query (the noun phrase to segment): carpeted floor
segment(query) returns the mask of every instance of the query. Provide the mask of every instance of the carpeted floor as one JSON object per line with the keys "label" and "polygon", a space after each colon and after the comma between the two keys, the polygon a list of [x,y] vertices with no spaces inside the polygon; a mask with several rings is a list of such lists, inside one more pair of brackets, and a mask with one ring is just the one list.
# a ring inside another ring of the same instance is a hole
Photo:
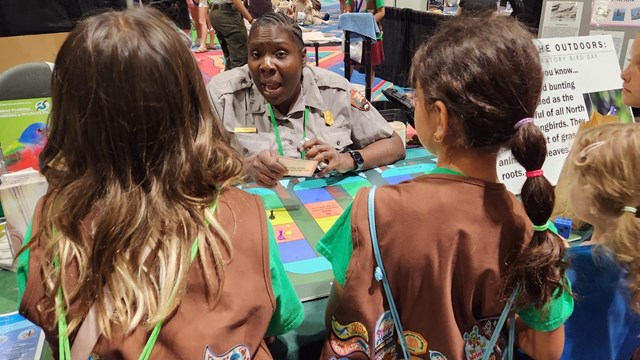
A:
{"label": "carpeted floor", "polygon": [[[330,19],[328,24],[306,26],[304,30],[315,31],[320,31],[327,36],[342,37],[342,31],[337,28],[339,12],[339,4],[338,0],[321,0],[322,5],[321,14],[330,13]],[[196,59],[202,72],[206,82],[224,69],[223,55],[221,50],[215,50],[204,53],[194,53]],[[342,50],[340,46],[321,46],[319,50],[319,66],[323,68],[328,69],[341,75],[344,75],[344,58]],[[382,90],[395,86],[392,83],[375,77],[372,92],[372,100],[387,100],[382,93]],[[354,70],[351,80],[353,84],[365,85],[365,75]],[[315,52],[312,46],[307,49],[307,60],[309,64],[315,65]]]}

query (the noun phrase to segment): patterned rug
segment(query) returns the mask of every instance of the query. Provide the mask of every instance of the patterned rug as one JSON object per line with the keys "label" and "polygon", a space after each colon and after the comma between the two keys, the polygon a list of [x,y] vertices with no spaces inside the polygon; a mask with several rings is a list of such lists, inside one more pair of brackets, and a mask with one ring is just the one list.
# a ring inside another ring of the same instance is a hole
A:
{"label": "patterned rug", "polygon": [[[330,19],[328,24],[313,25],[304,27],[304,31],[321,31],[326,36],[342,37],[342,32],[338,27],[339,5],[338,0],[321,0],[322,5],[321,14],[330,13]],[[221,50],[214,50],[203,53],[193,53],[196,59],[202,72],[205,82],[208,83],[212,77],[224,70],[224,64],[223,55]],[[337,73],[344,76],[344,58],[342,50],[340,46],[321,46],[319,49],[319,66]],[[382,90],[395,86],[392,83],[375,77],[372,89],[372,101],[387,100],[382,93]],[[351,80],[352,83],[365,86],[365,75],[354,70]],[[315,65],[315,49],[312,47],[307,47],[307,60],[308,64]]]}

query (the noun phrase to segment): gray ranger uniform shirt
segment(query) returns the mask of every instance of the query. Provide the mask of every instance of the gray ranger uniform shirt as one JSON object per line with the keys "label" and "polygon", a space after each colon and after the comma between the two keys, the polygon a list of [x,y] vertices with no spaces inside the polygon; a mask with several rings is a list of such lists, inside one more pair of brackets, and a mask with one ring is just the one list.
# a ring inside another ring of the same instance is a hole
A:
{"label": "gray ranger uniform shirt", "polygon": [[[351,85],[345,78],[333,72],[321,68],[305,66],[303,70],[302,91],[288,114],[281,114],[274,106],[273,108],[285,156],[300,158],[299,148],[303,139],[303,118],[305,107],[310,107],[306,133],[308,139],[318,138],[341,152],[344,148],[361,149],[378,140],[390,137],[393,133],[392,128],[374,107],[369,104],[356,101],[351,92]],[[217,116],[231,136],[233,147],[244,156],[253,156],[264,150],[278,150],[276,139],[272,126],[266,101],[254,85],[246,65],[219,74],[213,78],[207,86],[207,90]]]}

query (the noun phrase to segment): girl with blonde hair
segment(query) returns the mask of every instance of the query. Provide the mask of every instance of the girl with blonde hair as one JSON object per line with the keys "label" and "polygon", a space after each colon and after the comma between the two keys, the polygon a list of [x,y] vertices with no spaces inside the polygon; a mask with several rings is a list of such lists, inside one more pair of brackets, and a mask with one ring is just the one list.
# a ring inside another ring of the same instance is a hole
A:
{"label": "girl with blonde hair", "polygon": [[242,164],[240,156],[229,147],[225,133],[214,116],[196,62],[166,18],[149,8],[99,14],[78,24],[61,47],[53,70],[50,136],[39,161],[50,188],[35,211],[32,227],[32,236],[19,257],[20,312],[44,329],[49,343],[61,359],[85,359],[92,352],[104,358],[131,358],[188,359],[230,356],[240,359],[271,359],[263,336],[280,334],[298,326],[303,319],[302,308],[285,274],[261,200],[230,185],[238,181]]}
{"label": "girl with blonde hair", "polygon": [[572,267],[567,271],[577,297],[574,313],[566,323],[566,341],[562,359],[630,359],[636,349],[640,347],[640,260],[640,175],[640,125],[615,123],[589,129],[580,134],[574,144],[567,162],[569,203],[576,216],[593,226],[594,231],[591,239],[567,250]]}

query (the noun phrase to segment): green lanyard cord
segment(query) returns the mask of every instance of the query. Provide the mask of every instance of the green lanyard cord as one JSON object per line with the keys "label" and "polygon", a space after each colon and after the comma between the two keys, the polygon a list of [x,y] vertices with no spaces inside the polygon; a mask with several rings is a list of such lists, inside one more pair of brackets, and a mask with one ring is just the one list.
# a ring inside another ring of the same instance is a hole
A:
{"label": "green lanyard cord", "polygon": [[[60,286],[57,291],[58,303],[56,306],[57,312],[57,316],[59,339],[58,343],[59,347],[59,359],[71,359],[70,343],[68,338],[67,325],[63,301],[62,286]],[[59,268],[59,259],[57,255],[54,259],[54,266],[56,269]],[[55,229],[53,234],[55,238]]]}
{"label": "green lanyard cord", "polygon": [[[59,360],[72,360],[71,358],[70,343],[67,328],[66,313],[63,304],[63,298],[62,287],[59,287],[57,292],[58,304],[56,308],[58,325],[59,347]],[[154,327],[138,360],[148,360],[157,340],[164,321],[160,320]],[[196,238],[192,244],[190,256],[190,264],[192,264],[198,252],[198,239]],[[221,190],[218,189],[216,198],[211,208],[212,213],[215,213]],[[54,259],[54,265],[55,269],[59,269],[59,258],[57,255]],[[56,233],[54,228],[53,235],[55,238]]]}
{"label": "green lanyard cord", "polygon": [[[271,104],[267,103],[267,107],[269,111],[270,119],[273,127],[278,149],[280,156],[284,156],[284,154],[280,136],[277,124]],[[302,140],[305,141],[306,139],[306,126],[308,121],[309,109],[308,107],[305,107],[303,119],[303,136]],[[306,151],[301,151],[301,159],[305,159],[306,155]]]}

